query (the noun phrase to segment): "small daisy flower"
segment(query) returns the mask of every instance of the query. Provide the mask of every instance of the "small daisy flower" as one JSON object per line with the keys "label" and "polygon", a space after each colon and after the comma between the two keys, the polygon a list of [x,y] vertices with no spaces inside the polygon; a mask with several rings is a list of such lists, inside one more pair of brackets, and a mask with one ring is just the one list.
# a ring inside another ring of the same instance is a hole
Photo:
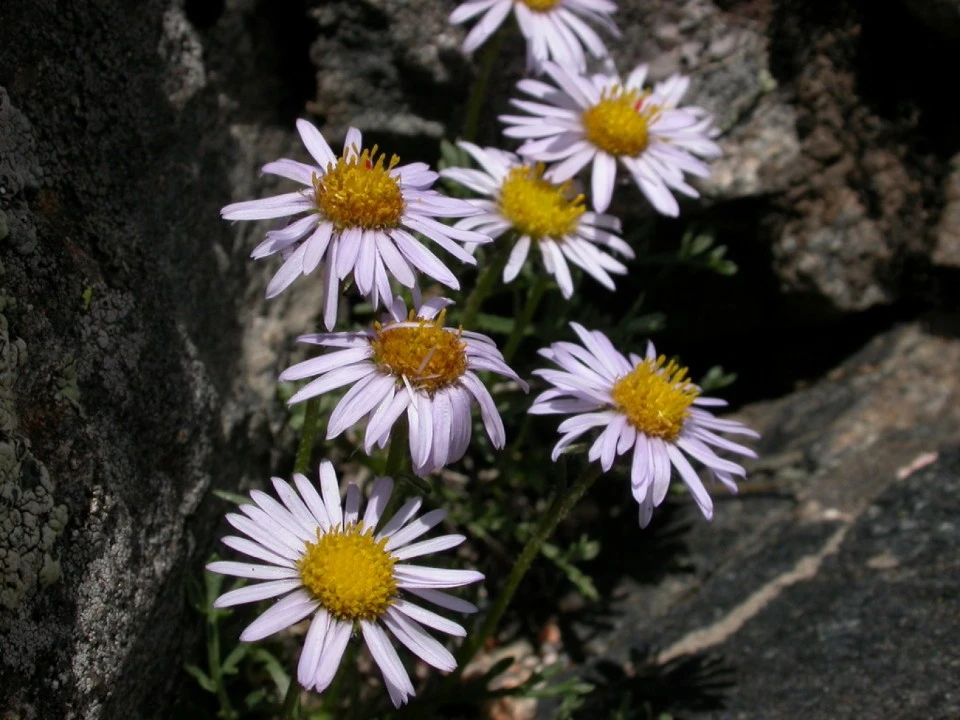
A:
{"label": "small daisy flower", "polygon": [[657,353],[649,342],[645,358],[630,353],[629,359],[615,349],[605,334],[570,323],[583,345],[560,341],[539,352],[561,368],[533,371],[554,386],[537,396],[529,412],[533,414],[572,414],[558,428],[562,436],[553,451],[554,462],[565,448],[593,428],[603,428],[587,453],[590,461],[600,460],[603,471],[609,471],[616,457],[632,450],[631,478],[633,494],[639,505],[640,527],[648,526],[654,507],[659,506],[667,495],[672,467],[676,469],[707,520],[712,517],[713,501],[686,456],[695,459],[732,492],[738,491],[734,478],[747,475],[743,467],[716,454],[715,448],[755,459],[753,450],[722,437],[720,433],[758,438],[758,434],[737,421],[718,418],[703,408],[726,406],[725,400],[703,397],[700,388],[688,380],[687,369]]}
{"label": "small daisy flower", "polygon": [[556,163],[547,174],[553,182],[564,182],[592,162],[592,197],[594,209],[603,213],[610,205],[619,161],[658,212],[670,216],[679,215],[679,207],[673,191],[697,198],[698,192],[684,180],[685,174],[706,178],[710,172],[709,166],[699,158],[713,158],[720,154],[719,146],[710,138],[716,136],[711,115],[701,108],[677,106],[689,84],[689,79],[678,75],[645,90],[646,65],[637,66],[625,81],[617,74],[581,75],[554,63],[544,63],[544,69],[556,85],[529,79],[521,80],[517,88],[536,100],[511,100],[512,104],[530,114],[522,116],[501,116],[501,120],[511,126],[504,131],[507,136],[526,140],[518,151],[521,156],[537,161]]}
{"label": "small daisy flower", "polygon": [[271,479],[280,501],[261,491],[250,492],[254,504],[241,505],[239,514],[227,514],[227,522],[248,537],[224,536],[225,545],[266,564],[220,560],[206,566],[212,572],[260,581],[222,594],[213,605],[221,608],[283,596],[244,630],[240,641],[255,642],[312,616],[298,665],[298,680],[304,688],[322,692],[331,684],[351,636],[359,630],[379,668],[392,701],[397,708],[416,693],[386,630],[427,664],[447,673],[457,666],[452,654],[425,630],[424,626],[461,638],[467,632],[458,624],[414,602],[415,597],[454,612],[471,613],[477,609],[470,603],[441,591],[483,580],[483,575],[476,571],[432,568],[406,563],[413,558],[454,548],[465,540],[464,535],[445,535],[412,543],[443,520],[446,511],[436,509],[414,519],[422,500],[409,500],[376,532],[394,483],[390,477],[376,478],[364,512],[360,516],[361,494],[356,484],[349,484],[343,508],[333,465],[325,460],[320,466],[320,494],[304,475],[294,475],[294,487],[278,478]]}
{"label": "small daisy flower", "polygon": [[480,232],[495,239],[512,229],[518,237],[503,271],[503,279],[507,284],[517,277],[533,244],[538,248],[546,271],[555,277],[564,297],[570,299],[574,290],[568,262],[578,266],[611,291],[615,289],[610,273],[625,274],[628,268],[600,248],[614,250],[628,258],[634,258],[633,249],[613,233],[620,231],[620,222],[614,216],[585,211],[583,195],[573,195],[569,182],[553,183],[543,178],[543,164],[525,164],[515,154],[492,148],[482,149],[470,142],[459,142],[460,146],[478,162],[483,170],[453,168],[442,170],[440,174],[492,199],[471,201],[483,214],[459,220],[455,227]]}
{"label": "small daisy flower", "polygon": [[435,218],[461,218],[478,212],[468,202],[444,196],[430,188],[438,176],[424,163],[401,164],[395,155],[388,162],[377,146],[364,150],[360,130],[349,128],[341,157],[336,157],[320,133],[309,121],[297,120],[298,132],[317,166],[283,158],[265,165],[262,172],[288,178],[304,185],[306,189],[264,199],[234,203],[223,208],[220,215],[227,220],[259,220],[303,215],[281,229],[268,232],[265,240],[251,254],[257,260],[280,252],[285,261],[267,287],[267,297],[274,297],[290,286],[299,275],[309,275],[324,263],[324,322],[328,330],[334,328],[340,291],[339,282],[351,275],[360,293],[378,307],[380,298],[391,299],[390,276],[406,287],[414,287],[418,271],[456,290],[460,283],[446,265],[412,233],[424,235],[460,261],[474,265],[476,260],[457,243],[489,243],[489,237],[440,224]]}
{"label": "small daisy flower", "polygon": [[528,387],[506,364],[492,340],[483,334],[443,326],[449,300],[436,297],[423,303],[416,312],[408,313],[404,301],[398,296],[382,322],[365,331],[304,335],[298,341],[341,349],[294,365],[281,374],[280,382],[316,377],[290,398],[291,405],[352,383],[328,419],[327,439],[334,438],[366,416],[365,451],[370,455],[374,446],[385,447],[395,422],[406,412],[409,434],[409,448],[414,471],[422,477],[463,457],[472,435],[471,407],[478,403],[486,431],[495,449],[505,445],[505,429],[492,397],[475,372],[491,371],[512,379],[526,391]]}
{"label": "small daisy flower", "polygon": [[527,44],[527,64],[529,70],[539,70],[544,62],[551,59],[562,65],[581,72],[586,71],[585,47],[596,59],[607,58],[608,51],[602,40],[588,23],[602,27],[614,37],[620,37],[619,30],[610,18],[617,8],[615,3],[608,0],[468,0],[454,10],[449,19],[450,24],[458,25],[482,14],[480,19],[467,35],[463,45],[464,52],[472,53],[494,34],[512,9]]}

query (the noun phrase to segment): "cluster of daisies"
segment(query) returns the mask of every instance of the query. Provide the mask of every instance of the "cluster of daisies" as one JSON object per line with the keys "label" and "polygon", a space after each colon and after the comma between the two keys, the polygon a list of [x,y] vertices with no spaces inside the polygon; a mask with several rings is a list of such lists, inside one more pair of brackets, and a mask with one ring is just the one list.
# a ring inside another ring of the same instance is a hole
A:
{"label": "cluster of daisies", "polygon": [[[424,163],[405,164],[365,143],[359,130],[351,127],[338,154],[312,124],[301,119],[296,126],[312,163],[280,158],[262,169],[303,186],[273,197],[230,204],[221,211],[225,220],[280,221],[251,253],[256,260],[279,254],[283,262],[266,289],[273,298],[305,275],[323,278],[323,331],[298,339],[323,351],[283,371],[280,381],[306,381],[289,401],[296,404],[339,390],[343,394],[325,422],[328,440],[359,424],[368,456],[392,442],[407,442],[411,470],[422,478],[462,458],[471,444],[475,406],[493,448],[505,446],[505,428],[483,373],[497,373],[515,389],[529,390],[488,336],[447,322],[450,299],[420,294],[422,283],[461,288],[449,261],[476,265],[476,246],[504,255],[503,282],[515,279],[534,248],[565,299],[574,292],[571,264],[610,289],[633,254],[609,208],[619,163],[658,212],[678,215],[676,195],[697,196],[685,178],[707,176],[707,160],[719,153],[711,117],[701,108],[679,105],[689,82],[679,75],[648,87],[643,65],[624,78],[612,71],[587,75],[587,55],[609,60],[597,29],[616,35],[610,0],[468,0],[450,15],[452,24],[475,21],[463,47],[472,52],[494,34],[512,9],[526,42],[530,77],[517,84],[525,98],[511,101],[524,114],[504,116],[505,136],[523,141],[515,152],[460,142],[477,167],[447,168],[439,174],[477,194],[473,199],[450,198],[433,189],[439,175]],[[483,579],[476,571],[427,567],[409,561],[458,546],[465,537],[452,534],[420,539],[445,518],[443,509],[419,513],[421,499],[409,499],[392,514],[385,512],[394,485],[390,477],[375,478],[365,502],[359,486],[349,483],[343,496],[332,464],[321,463],[318,485],[298,473],[291,483],[273,478],[274,495],[258,491],[227,520],[241,535],[225,537],[224,544],[253,560],[214,562],[209,570],[255,581],[221,595],[217,607],[278,599],[244,631],[241,640],[254,641],[310,618],[298,669],[299,684],[320,693],[331,684],[351,636],[362,635],[395,706],[404,703],[415,691],[393,642],[399,642],[424,662],[445,672],[455,669],[454,657],[430,631],[463,637],[465,628],[435,610],[471,614],[477,607],[445,591]],[[710,414],[724,401],[704,397],[685,369],[647,346],[643,355],[621,352],[603,333],[570,323],[578,342],[557,342],[539,351],[553,366],[532,373],[548,386],[535,398],[529,413],[566,415],[552,460],[586,435],[593,434],[587,457],[608,472],[619,456],[629,455],[630,480],[643,527],[665,498],[674,469],[706,517],[712,515],[712,500],[691,459],[733,492],[745,469],[726,455],[755,456],[751,449],[725,436],[757,436],[742,424]],[[340,297],[351,287],[384,315],[368,328],[338,330]],[[590,207],[572,183],[589,166]]]}

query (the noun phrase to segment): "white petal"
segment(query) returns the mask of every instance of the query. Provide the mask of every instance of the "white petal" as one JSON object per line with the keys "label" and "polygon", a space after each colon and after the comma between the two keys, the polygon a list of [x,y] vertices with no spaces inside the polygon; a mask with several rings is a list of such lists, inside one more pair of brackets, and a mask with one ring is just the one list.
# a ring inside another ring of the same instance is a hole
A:
{"label": "white petal", "polygon": [[397,707],[406,702],[407,698],[415,694],[412,684],[394,648],[384,632],[375,622],[361,621],[361,627],[364,638],[371,653],[382,674],[393,704]]}
{"label": "white petal", "polygon": [[339,487],[335,471],[331,462],[326,460],[321,462],[319,469],[322,496],[327,514],[333,527],[342,529],[343,521]]}
{"label": "white petal", "polygon": [[298,579],[292,580],[291,579],[265,582],[243,587],[223,594],[214,601],[214,608],[223,608],[253,602],[257,602],[290,592],[302,587],[302,582]]}
{"label": "white petal", "polygon": [[389,608],[385,615],[381,617],[381,622],[412,652],[428,664],[442,671],[449,672],[456,668],[456,662],[451,653],[425,631],[417,622],[392,608]]}
{"label": "white petal", "polygon": [[240,640],[246,642],[251,642],[265,638],[298,622],[311,613],[318,607],[319,603],[304,590],[298,590],[280,600],[262,614],[241,633]]}

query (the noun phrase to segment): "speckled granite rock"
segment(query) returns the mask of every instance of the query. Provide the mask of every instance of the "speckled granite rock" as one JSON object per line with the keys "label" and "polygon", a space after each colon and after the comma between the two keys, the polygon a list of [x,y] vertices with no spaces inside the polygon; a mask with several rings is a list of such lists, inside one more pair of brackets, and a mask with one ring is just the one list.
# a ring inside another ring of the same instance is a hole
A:
{"label": "speckled granite rock", "polygon": [[281,131],[247,122],[237,100],[258,85],[262,103],[276,108],[278,99],[269,92],[276,67],[229,58],[248,71],[241,84],[222,72],[230,52],[245,42],[254,54],[255,3],[234,3],[219,29],[206,34],[193,24],[180,2],[118,3],[9,0],[0,9],[0,523],[0,717],[22,719],[167,717],[168,690],[180,680],[185,617],[183,573],[195,571],[217,525],[203,499],[212,484],[235,489],[241,481],[268,475],[275,434],[282,429],[284,411],[275,400],[278,353],[287,353],[290,335],[309,327],[316,298],[302,294],[264,308],[261,294],[270,274],[247,260],[255,228],[235,235],[217,212],[224,203],[259,192],[255,168],[268,157],[296,152],[288,116]]}

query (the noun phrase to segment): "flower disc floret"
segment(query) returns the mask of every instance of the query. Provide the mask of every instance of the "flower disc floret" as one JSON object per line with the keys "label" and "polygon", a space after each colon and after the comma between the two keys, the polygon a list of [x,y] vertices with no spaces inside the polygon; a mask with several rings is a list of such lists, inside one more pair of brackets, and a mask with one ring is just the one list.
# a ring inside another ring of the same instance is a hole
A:
{"label": "flower disc floret", "polygon": [[417,389],[431,394],[456,382],[468,369],[466,347],[460,331],[452,332],[444,328],[445,309],[433,321],[415,317],[404,323],[375,324],[375,337],[371,340],[375,362],[384,367],[399,378],[405,378]]}
{"label": "flower disc floret", "polygon": [[386,154],[378,153],[378,146],[374,145],[372,149],[365,149],[359,154],[347,153],[328,165],[324,175],[313,174],[313,183],[315,202],[320,213],[331,221],[338,230],[356,227],[368,230],[399,228],[405,205],[399,182],[390,172],[399,162],[398,156],[394,155],[385,163]]}
{"label": "flower disc floret", "polygon": [[375,540],[372,529],[364,529],[357,525],[351,525],[341,532],[337,529],[325,533],[318,530],[316,542],[306,542],[303,555],[297,563],[297,569],[304,586],[332,617],[347,622],[377,619],[385,613],[396,594],[397,584],[394,574],[395,558],[385,549],[388,539]]}
{"label": "flower disc floret", "polygon": [[580,216],[585,212],[584,195],[572,196],[570,182],[555,184],[543,179],[544,164],[524,165],[511,169],[504,180],[500,191],[499,204],[502,215],[522,234],[537,240],[544,238],[561,238],[577,230]]}
{"label": "flower disc floret", "polygon": [[611,394],[617,408],[623,413],[634,428],[648,436],[673,441],[678,437],[689,414],[689,409],[701,392],[688,378],[688,369],[661,355],[653,360],[647,359],[636,365],[635,369],[614,383]]}
{"label": "flower disc floret", "polygon": [[583,111],[581,118],[586,139],[598,148],[612,155],[635,157],[647,148],[650,140],[650,131],[649,126],[657,111],[655,106],[644,106],[648,94],[639,90],[617,87],[610,91],[605,91],[598,103]]}
{"label": "flower disc floret", "polygon": [[533,11],[543,13],[554,9],[560,2],[560,0],[519,0],[525,5]]}

